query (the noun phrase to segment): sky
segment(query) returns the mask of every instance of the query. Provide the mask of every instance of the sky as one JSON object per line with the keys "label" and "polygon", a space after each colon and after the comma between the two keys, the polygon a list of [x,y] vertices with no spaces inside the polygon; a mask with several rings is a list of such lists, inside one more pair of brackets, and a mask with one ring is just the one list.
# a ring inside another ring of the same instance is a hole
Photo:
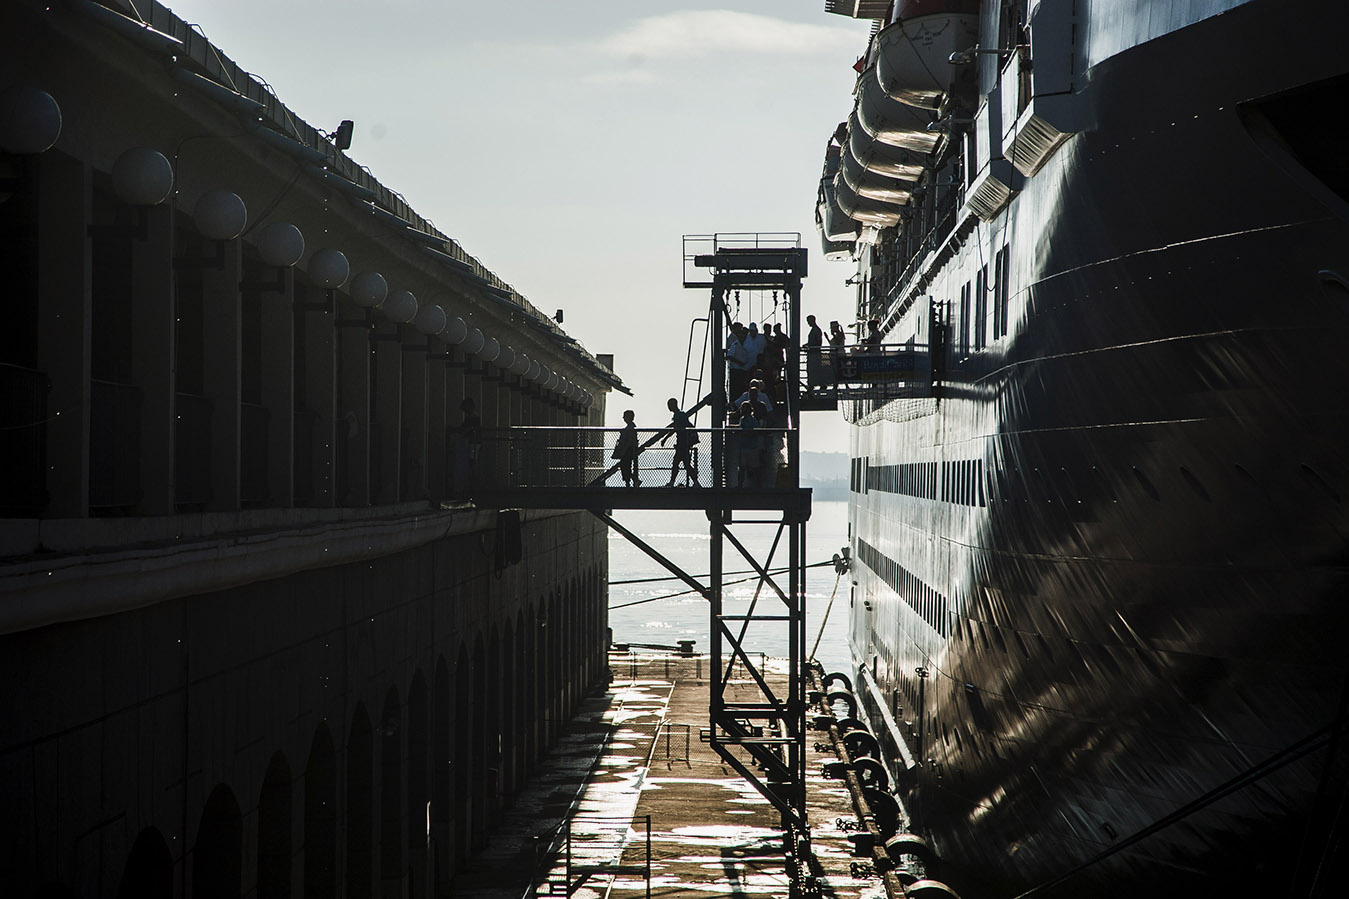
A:
{"label": "sky", "polygon": [[[356,122],[350,156],[545,313],[564,309],[564,328],[593,353],[613,353],[616,372],[636,395],[609,394],[607,424],[619,428],[623,409],[634,408],[639,428],[667,423],[666,398],[682,395],[691,321],[707,314],[708,291],[682,288],[682,235],[718,232],[799,232],[810,257],[801,313],[850,323],[854,307],[850,265],[823,260],[812,215],[827,140],[850,107],[854,60],[864,51],[870,23],[824,13],[824,0],[737,0],[721,6],[610,0],[384,0],[165,0],[178,17],[196,25],[222,52],[272,88],[283,103],[319,130],[334,130],[343,118]],[[836,412],[803,415],[802,449],[846,452],[846,427]]]}

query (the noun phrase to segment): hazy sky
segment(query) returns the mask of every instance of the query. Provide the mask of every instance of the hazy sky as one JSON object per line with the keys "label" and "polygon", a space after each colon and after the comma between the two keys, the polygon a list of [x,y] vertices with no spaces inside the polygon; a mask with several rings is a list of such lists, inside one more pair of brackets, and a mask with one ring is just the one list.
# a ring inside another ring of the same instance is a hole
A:
{"label": "hazy sky", "polygon": [[[849,322],[853,308],[848,265],[823,261],[813,223],[814,198],[827,139],[849,110],[853,62],[865,47],[869,23],[823,13],[824,0],[738,0],[722,7],[610,0],[384,0],[170,0],[166,4],[241,66],[271,85],[282,101],[315,127],[331,131],[343,118],[356,121],[351,156],[544,312],[565,309],[564,327],[593,353],[614,353],[616,371],[636,395],[609,397],[609,424],[620,427],[623,408],[634,408],[641,428],[667,423],[666,399],[681,392],[690,321],[707,312],[708,294],[681,287],[681,235],[712,232],[799,231],[811,255],[802,312]],[[837,413],[805,416],[803,449],[846,451],[846,432]]]}

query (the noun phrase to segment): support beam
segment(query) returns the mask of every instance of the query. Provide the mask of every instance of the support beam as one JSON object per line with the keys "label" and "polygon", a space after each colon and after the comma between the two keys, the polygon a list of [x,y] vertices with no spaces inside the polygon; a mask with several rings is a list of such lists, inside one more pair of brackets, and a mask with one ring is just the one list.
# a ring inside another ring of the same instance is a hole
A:
{"label": "support beam", "polygon": [[695,591],[705,598],[709,596],[709,589],[701,584],[692,576],[687,573],[644,541],[636,534],[623,526],[605,512],[593,509],[592,513],[611,528],[617,531],[656,562],[660,564]]}

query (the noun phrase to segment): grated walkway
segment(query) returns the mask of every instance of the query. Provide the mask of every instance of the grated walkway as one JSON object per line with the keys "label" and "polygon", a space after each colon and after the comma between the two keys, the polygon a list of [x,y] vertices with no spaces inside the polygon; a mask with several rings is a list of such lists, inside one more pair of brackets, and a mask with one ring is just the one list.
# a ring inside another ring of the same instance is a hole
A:
{"label": "grated walkway", "polygon": [[[698,734],[707,725],[709,660],[702,656],[609,654],[613,681],[606,694],[586,700],[560,743],[507,813],[487,846],[455,880],[455,895],[505,899],[566,894],[565,831],[555,825],[572,816],[572,895],[584,899],[631,899],[648,896],[648,880],[638,871],[645,866],[647,850],[645,816],[650,815],[651,897],[788,897],[779,815],[750,785],[728,768]],[[880,899],[886,892],[877,878],[859,878],[846,827],[856,820],[845,784],[820,777],[821,762],[836,758],[813,747],[829,740],[812,732],[807,735],[808,804],[821,897]],[[778,679],[785,677],[786,664],[769,661],[765,668]],[[602,869],[620,864],[620,873]]]}

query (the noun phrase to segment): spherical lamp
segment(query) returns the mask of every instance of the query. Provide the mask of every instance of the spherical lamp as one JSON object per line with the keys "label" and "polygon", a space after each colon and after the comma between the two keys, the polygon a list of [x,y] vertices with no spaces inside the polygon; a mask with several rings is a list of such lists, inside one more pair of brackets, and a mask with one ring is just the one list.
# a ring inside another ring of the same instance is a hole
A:
{"label": "spherical lamp", "polygon": [[497,367],[503,370],[510,370],[514,364],[516,357],[516,353],[512,347],[508,346],[503,346],[500,353],[494,362]]}
{"label": "spherical lamp", "polygon": [[135,206],[154,206],[164,201],[172,191],[174,178],[172,166],[164,155],[148,147],[133,147],[123,152],[114,163],[112,177],[115,192],[122,201]]}
{"label": "spherical lamp", "polygon": [[465,342],[468,335],[468,327],[461,317],[450,317],[444,329],[439,336],[446,343],[450,345],[459,345]]}
{"label": "spherical lamp", "polygon": [[271,222],[258,235],[258,247],[259,255],[266,264],[281,268],[291,267],[299,261],[304,251],[304,237],[296,226],[287,222]]}
{"label": "spherical lamp", "polygon": [[559,375],[553,371],[545,369],[548,376],[541,381],[543,388],[550,391],[554,391],[557,387],[561,379]]}
{"label": "spherical lamp", "polygon": [[443,308],[433,304],[428,304],[418,309],[412,321],[414,326],[420,333],[430,336],[440,334],[447,326],[448,318]]}
{"label": "spherical lamp", "polygon": [[193,216],[200,234],[210,240],[226,241],[235,239],[242,233],[247,223],[247,211],[243,200],[231,191],[217,188],[206,192],[199,197],[194,208]]}
{"label": "spherical lamp", "polygon": [[391,292],[379,307],[382,313],[390,320],[397,323],[404,323],[412,321],[418,310],[418,304],[414,294],[409,291],[400,289]]}
{"label": "spherical lamp", "polygon": [[388,287],[386,279],[379,272],[369,271],[358,273],[351,281],[350,290],[353,301],[360,308],[374,308],[383,303],[388,295]]}
{"label": "spherical lamp", "polygon": [[524,375],[526,379],[536,382],[540,380],[540,374],[544,371],[544,367],[536,360],[530,360],[530,363]]}
{"label": "spherical lamp", "polygon": [[26,85],[15,85],[0,93],[0,149],[15,155],[31,155],[45,152],[57,141],[62,127],[62,119],[59,105],[51,95],[37,88]]}
{"label": "spherical lamp", "polygon": [[345,255],[336,249],[324,248],[314,253],[309,262],[308,273],[312,281],[321,288],[334,289],[341,287],[348,279],[350,271],[349,263]]}
{"label": "spherical lamp", "polygon": [[483,348],[479,351],[478,355],[481,360],[488,363],[496,361],[499,357],[501,353],[501,347],[498,341],[494,338],[488,338],[485,342]]}
{"label": "spherical lamp", "polygon": [[483,348],[485,344],[485,337],[479,328],[474,328],[469,331],[463,344],[464,353],[475,355],[479,353]]}
{"label": "spherical lamp", "polygon": [[524,375],[530,370],[531,362],[527,354],[519,353],[509,369],[511,373],[520,376]]}

